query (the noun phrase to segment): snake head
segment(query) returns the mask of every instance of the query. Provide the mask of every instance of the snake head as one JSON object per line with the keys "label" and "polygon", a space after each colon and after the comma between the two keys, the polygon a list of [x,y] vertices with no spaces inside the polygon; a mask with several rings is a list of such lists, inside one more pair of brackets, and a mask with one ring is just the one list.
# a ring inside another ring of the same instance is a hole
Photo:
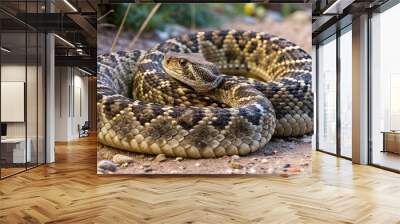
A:
{"label": "snake head", "polygon": [[163,67],[167,74],[176,79],[191,87],[198,92],[207,92],[217,87],[221,83],[222,79],[216,65],[212,63],[207,61],[200,53],[188,53],[168,52],[164,57],[163,63]]}

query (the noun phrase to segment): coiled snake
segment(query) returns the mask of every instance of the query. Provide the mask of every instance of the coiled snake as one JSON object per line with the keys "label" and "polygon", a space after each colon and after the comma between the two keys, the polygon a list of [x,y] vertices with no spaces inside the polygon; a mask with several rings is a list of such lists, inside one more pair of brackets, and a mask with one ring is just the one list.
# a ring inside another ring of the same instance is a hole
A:
{"label": "coiled snake", "polygon": [[264,147],[273,135],[278,137],[299,136],[313,132],[313,97],[311,89],[311,58],[306,52],[296,45],[284,39],[266,33],[230,30],[193,33],[173,38],[159,44],[145,52],[137,50],[113,53],[99,56],[97,65],[98,73],[97,85],[98,117],[98,142],[116,148],[140,153],[197,158],[207,158],[228,155],[245,155]]}

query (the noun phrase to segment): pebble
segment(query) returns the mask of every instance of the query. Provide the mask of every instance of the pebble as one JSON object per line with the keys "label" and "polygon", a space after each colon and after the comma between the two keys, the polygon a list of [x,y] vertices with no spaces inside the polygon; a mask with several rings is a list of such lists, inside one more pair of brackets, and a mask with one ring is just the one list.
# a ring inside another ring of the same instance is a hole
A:
{"label": "pebble", "polygon": [[293,168],[288,168],[287,171],[290,172],[294,173],[298,173],[302,171],[299,167],[291,167]]}
{"label": "pebble", "polygon": [[184,166],[179,166],[179,169],[185,170],[187,168]]}
{"label": "pebble", "polygon": [[233,173],[236,174],[242,173],[240,171],[242,170],[238,169],[233,169]]}
{"label": "pebble", "polygon": [[232,169],[228,169],[227,168],[226,173],[231,174],[233,173],[233,170]]}
{"label": "pebble", "polygon": [[252,168],[249,169],[249,173],[253,174],[256,173],[256,169],[252,167]]}
{"label": "pebble", "polygon": [[172,170],[171,169],[170,174],[176,174],[179,173],[175,170]]}
{"label": "pebble", "polygon": [[267,159],[263,158],[261,161],[261,163],[267,163],[269,161]]}
{"label": "pebble", "polygon": [[195,166],[198,167],[200,166],[200,163],[196,162],[198,163],[195,163]]}
{"label": "pebble", "polygon": [[121,165],[126,163],[130,164],[128,163],[133,163],[134,160],[130,157],[125,155],[119,154],[117,154],[113,156],[112,161],[116,164]]}
{"label": "pebble", "polygon": [[311,143],[312,141],[312,139],[310,138],[303,138],[302,141],[304,143]]}
{"label": "pebble", "polygon": [[117,165],[112,162],[113,161],[107,160],[102,160],[98,162],[98,168],[100,168],[104,170],[115,172],[117,168]]}
{"label": "pebble", "polygon": [[158,162],[162,162],[167,160],[167,158],[165,154],[160,154],[156,156],[154,160],[154,161]]}
{"label": "pebble", "polygon": [[285,178],[289,177],[289,174],[285,173],[281,173],[280,175],[281,177],[285,177]]}
{"label": "pebble", "polygon": [[184,160],[183,159],[182,157],[176,157],[176,159],[175,160],[179,162]]}
{"label": "pebble", "polygon": [[291,164],[285,164],[283,168],[287,168],[291,167]]}
{"label": "pebble", "polygon": [[236,162],[231,162],[230,165],[231,168],[236,169],[241,169],[244,167],[242,165]]}
{"label": "pebble", "polygon": [[147,172],[145,173],[153,171],[152,168],[148,167],[146,167],[145,169],[144,167],[144,172]]}
{"label": "pebble", "polygon": [[232,155],[234,156],[231,156],[231,161],[236,161],[240,159],[240,156],[236,155]]}

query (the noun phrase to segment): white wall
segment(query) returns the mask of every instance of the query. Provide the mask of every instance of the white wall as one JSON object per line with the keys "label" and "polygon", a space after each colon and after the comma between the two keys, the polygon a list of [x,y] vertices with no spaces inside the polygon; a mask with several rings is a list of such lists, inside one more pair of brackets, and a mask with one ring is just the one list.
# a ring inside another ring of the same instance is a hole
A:
{"label": "white wall", "polygon": [[55,84],[56,88],[55,95],[55,141],[67,141],[77,139],[79,136],[78,129],[78,125],[83,125],[88,119],[88,78],[81,72],[78,69],[70,67],[56,67],[56,80]]}

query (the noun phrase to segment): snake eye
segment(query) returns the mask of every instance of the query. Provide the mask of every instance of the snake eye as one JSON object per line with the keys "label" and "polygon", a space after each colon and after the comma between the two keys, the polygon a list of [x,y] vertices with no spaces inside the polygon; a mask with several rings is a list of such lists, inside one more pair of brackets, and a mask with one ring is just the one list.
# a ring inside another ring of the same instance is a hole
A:
{"label": "snake eye", "polygon": [[186,60],[185,59],[181,59],[180,58],[179,63],[181,66],[185,66],[186,64]]}

